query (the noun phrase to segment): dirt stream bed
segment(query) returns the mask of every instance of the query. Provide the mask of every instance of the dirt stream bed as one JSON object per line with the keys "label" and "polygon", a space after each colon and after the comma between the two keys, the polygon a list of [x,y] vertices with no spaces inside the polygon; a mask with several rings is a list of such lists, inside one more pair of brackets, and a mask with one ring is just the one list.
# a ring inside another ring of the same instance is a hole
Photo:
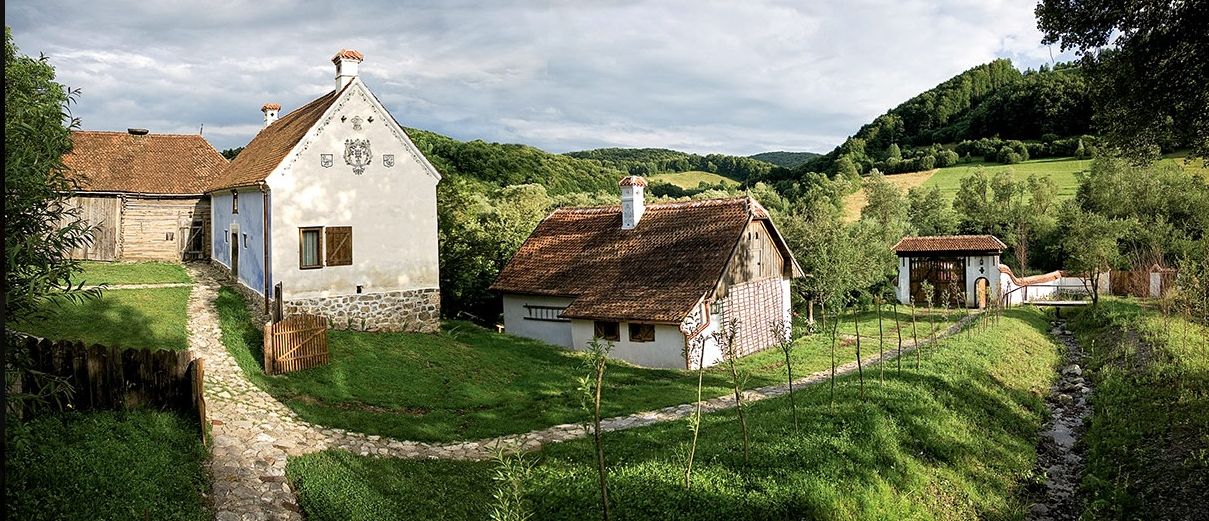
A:
{"label": "dirt stream bed", "polygon": [[1076,450],[1076,442],[1083,433],[1085,420],[1091,412],[1090,401],[1092,390],[1083,375],[1084,353],[1062,319],[1051,323],[1051,334],[1064,346],[1065,358],[1060,370],[1060,378],[1053,384],[1047,403],[1052,418],[1043,427],[1037,447],[1038,453],[1037,473],[1045,477],[1044,482],[1035,484],[1030,490],[1034,502],[1025,518],[1032,521],[1062,521],[1079,519],[1083,509],[1083,502],[1078,492],[1084,459]]}

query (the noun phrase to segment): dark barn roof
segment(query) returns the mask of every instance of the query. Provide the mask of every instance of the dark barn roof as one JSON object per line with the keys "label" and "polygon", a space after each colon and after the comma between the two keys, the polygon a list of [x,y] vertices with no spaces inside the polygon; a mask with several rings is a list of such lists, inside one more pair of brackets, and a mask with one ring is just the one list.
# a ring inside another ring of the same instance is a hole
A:
{"label": "dark barn roof", "polygon": [[557,209],[544,219],[501,272],[491,289],[497,292],[571,297],[575,299],[561,315],[568,318],[593,318],[671,323],[679,323],[702,297],[717,285],[737,244],[751,220],[765,220],[797,277],[802,272],[775,231],[766,210],[750,197],[729,198],[648,204],[635,230],[621,229],[621,208],[614,206]]}

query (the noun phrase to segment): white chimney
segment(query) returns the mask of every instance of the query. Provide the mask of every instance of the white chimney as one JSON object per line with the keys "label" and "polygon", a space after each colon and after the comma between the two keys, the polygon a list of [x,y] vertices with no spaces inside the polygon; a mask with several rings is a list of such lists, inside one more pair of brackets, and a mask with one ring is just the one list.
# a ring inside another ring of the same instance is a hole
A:
{"label": "white chimney", "polygon": [[352,79],[358,75],[358,64],[362,62],[364,57],[362,53],[354,50],[342,49],[331,59],[336,66],[336,90],[338,91],[344,88]]}
{"label": "white chimney", "polygon": [[264,114],[264,128],[269,126],[278,119],[278,115],[281,108],[280,104],[272,103],[266,103],[261,110]]}
{"label": "white chimney", "polygon": [[644,199],[643,192],[648,183],[640,176],[631,175],[620,180],[619,185],[621,189],[622,230],[628,230],[636,228],[644,212]]}

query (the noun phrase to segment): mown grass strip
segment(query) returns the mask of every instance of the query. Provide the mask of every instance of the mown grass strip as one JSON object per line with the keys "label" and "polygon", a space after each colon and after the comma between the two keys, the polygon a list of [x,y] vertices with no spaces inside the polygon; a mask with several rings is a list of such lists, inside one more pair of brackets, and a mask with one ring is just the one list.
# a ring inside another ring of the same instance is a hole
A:
{"label": "mown grass strip", "polygon": [[[683,457],[690,435],[686,420],[605,434],[612,519],[1021,519],[1027,506],[1024,490],[1034,477],[1036,435],[1047,413],[1043,402],[1059,359],[1059,349],[1047,334],[1047,318],[1035,309],[1009,310],[1000,326],[983,333],[951,338],[926,358],[922,370],[887,371],[885,383],[868,382],[868,401],[860,402],[855,374],[839,380],[837,406],[831,410],[825,384],[802,389],[796,396],[802,428],[796,433],[786,397],[751,404],[752,455],[750,464],[743,464],[741,438],[732,410],[704,417],[691,491],[684,488]],[[485,463],[409,461],[321,453],[293,459],[286,471],[297,483],[308,519],[473,519],[460,514],[437,512],[421,517],[395,513],[413,510],[432,478],[407,479],[421,467],[459,483],[491,475]],[[594,519],[600,517],[592,441],[579,440],[546,446],[525,492],[535,519]],[[492,486],[452,496],[456,501],[490,505]],[[370,496],[345,502],[346,486],[316,485],[321,479],[353,484]],[[390,493],[371,491],[374,483],[390,483]],[[618,394],[606,388],[605,402]],[[322,460],[320,465],[309,465],[307,459]],[[324,511],[309,509],[322,503]]]}
{"label": "mown grass strip", "polygon": [[161,349],[178,351],[188,349],[187,306],[191,288],[187,287],[105,290],[100,297],[78,303],[66,302],[48,304],[41,309],[39,315],[11,327],[37,336],[58,340],[82,341],[86,344],[98,344],[115,347]]}
{"label": "mown grass strip", "polygon": [[210,489],[203,465],[209,453],[198,437],[196,424],[171,413],[148,411],[68,413],[40,418],[29,422],[10,422],[6,428],[5,477],[5,519],[43,520],[153,519],[160,520],[211,520],[213,514],[206,509],[203,494]]}
{"label": "mown grass strip", "polygon": [[82,271],[76,274],[72,278],[73,285],[83,284],[87,286],[92,286],[104,284],[111,285],[178,283],[188,283],[192,281],[181,264],[158,262],[81,262]]}

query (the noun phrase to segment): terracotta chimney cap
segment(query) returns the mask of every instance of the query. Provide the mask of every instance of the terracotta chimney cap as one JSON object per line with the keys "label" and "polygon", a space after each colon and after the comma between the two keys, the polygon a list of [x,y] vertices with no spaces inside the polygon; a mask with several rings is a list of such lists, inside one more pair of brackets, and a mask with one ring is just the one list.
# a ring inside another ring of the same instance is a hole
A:
{"label": "terracotta chimney cap", "polygon": [[332,59],[333,63],[342,59],[353,60],[358,62],[363,61],[364,55],[360,52],[355,50],[341,49]]}
{"label": "terracotta chimney cap", "polygon": [[648,186],[648,182],[643,178],[644,177],[631,175],[623,178],[619,181],[619,186],[637,186],[644,187]]}
{"label": "terracotta chimney cap", "polygon": [[262,107],[261,111],[271,110],[280,110],[281,106],[279,104],[275,103],[267,103]]}

